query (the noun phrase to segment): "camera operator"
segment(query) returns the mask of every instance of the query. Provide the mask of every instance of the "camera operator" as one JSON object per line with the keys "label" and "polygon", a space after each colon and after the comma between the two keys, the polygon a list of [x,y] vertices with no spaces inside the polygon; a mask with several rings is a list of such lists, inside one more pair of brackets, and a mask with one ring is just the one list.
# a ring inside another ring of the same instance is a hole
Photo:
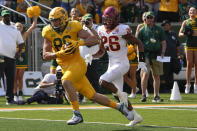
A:
{"label": "camera operator", "polygon": [[61,87],[61,79],[62,75],[61,70],[58,69],[58,66],[57,68],[57,74],[52,74],[50,73],[46,74],[40,84],[34,89],[34,93],[32,97],[27,99],[27,101],[19,102],[19,104],[23,104],[27,103],[30,104],[34,102],[37,102],[39,104],[63,104],[63,96],[64,94]]}
{"label": "camera operator", "polygon": [[[86,46],[81,46],[79,47],[81,56],[82,56],[87,64],[87,70],[86,75],[88,79],[97,92],[99,92],[99,85],[98,83],[99,77],[96,70],[98,69],[96,68],[98,65],[98,60],[96,59],[92,59],[92,54],[94,54],[99,50],[99,46],[98,44],[90,47]],[[83,29],[89,32],[90,33],[97,34],[95,35],[99,37],[97,33],[97,27],[98,27],[97,25],[93,23],[93,16],[91,14],[87,13],[88,14],[85,14],[82,18],[81,22],[83,26]],[[79,95],[79,102],[82,103],[82,101],[84,98],[83,96]]]}

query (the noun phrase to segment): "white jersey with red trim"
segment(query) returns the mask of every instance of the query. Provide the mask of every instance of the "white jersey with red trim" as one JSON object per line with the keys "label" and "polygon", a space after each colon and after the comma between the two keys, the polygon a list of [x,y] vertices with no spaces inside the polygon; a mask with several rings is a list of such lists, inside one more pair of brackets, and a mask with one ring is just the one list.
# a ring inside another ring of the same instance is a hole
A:
{"label": "white jersey with red trim", "polygon": [[102,38],[104,46],[108,54],[109,58],[109,63],[107,71],[102,75],[101,75],[100,79],[108,82],[112,82],[120,91],[123,91],[123,82],[124,82],[123,78],[124,74],[128,72],[129,70],[130,65],[129,62],[127,55],[128,48],[126,47],[127,41],[121,37],[125,35],[129,32],[131,32],[131,31],[128,25],[125,25],[121,24],[116,27],[111,32],[107,32],[104,26],[100,26],[98,29],[98,35]]}
{"label": "white jersey with red trim", "polygon": [[104,46],[108,54],[109,58],[109,63],[120,62],[124,61],[128,61],[127,54],[128,49],[126,45],[127,43],[127,42],[122,36],[127,34],[130,30],[131,31],[130,27],[127,25],[121,24],[117,26],[110,32],[107,32],[107,31],[103,25],[99,27],[98,28],[98,34],[102,40],[104,44]]}

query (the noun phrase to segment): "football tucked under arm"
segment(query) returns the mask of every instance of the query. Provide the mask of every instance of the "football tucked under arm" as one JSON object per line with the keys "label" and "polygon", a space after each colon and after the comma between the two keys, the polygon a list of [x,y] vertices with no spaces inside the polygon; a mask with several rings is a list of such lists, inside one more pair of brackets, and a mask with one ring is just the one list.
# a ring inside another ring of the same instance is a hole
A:
{"label": "football tucked under arm", "polygon": [[73,54],[76,50],[77,46],[78,48],[79,46],[84,44],[84,41],[82,40],[77,41],[67,38],[66,41],[67,43],[66,44],[62,46],[61,50],[57,52],[56,53],[57,58],[63,57],[66,56]]}

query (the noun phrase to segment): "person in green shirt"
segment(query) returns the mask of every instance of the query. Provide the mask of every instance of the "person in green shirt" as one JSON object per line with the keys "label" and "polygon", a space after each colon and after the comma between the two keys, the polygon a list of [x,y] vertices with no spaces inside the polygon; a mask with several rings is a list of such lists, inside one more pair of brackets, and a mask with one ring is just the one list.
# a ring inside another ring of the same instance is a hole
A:
{"label": "person in green shirt", "polygon": [[146,90],[148,82],[150,71],[151,69],[152,73],[153,80],[154,94],[154,99],[151,101],[156,102],[160,102],[163,100],[159,98],[160,79],[160,75],[164,74],[163,73],[163,65],[161,62],[157,61],[156,60],[157,56],[165,57],[164,56],[166,48],[166,38],[164,30],[159,26],[155,24],[155,17],[153,12],[150,11],[145,14],[145,19],[146,23],[140,30],[137,36],[142,42],[144,46],[144,51],[146,59],[146,63],[148,70],[148,72],[142,71],[141,74],[142,97],[141,101],[144,102],[146,101]]}

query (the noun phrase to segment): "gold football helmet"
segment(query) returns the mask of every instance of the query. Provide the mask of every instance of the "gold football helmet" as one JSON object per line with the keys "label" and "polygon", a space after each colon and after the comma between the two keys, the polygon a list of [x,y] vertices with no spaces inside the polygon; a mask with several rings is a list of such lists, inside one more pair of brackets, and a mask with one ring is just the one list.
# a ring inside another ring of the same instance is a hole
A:
{"label": "gold football helmet", "polygon": [[[56,29],[58,29],[62,26],[64,26],[68,18],[68,14],[66,10],[64,8],[60,7],[56,7],[52,9],[49,14],[49,19],[53,28]],[[53,23],[55,22],[53,21],[57,20],[59,19],[60,21],[58,25]]]}

